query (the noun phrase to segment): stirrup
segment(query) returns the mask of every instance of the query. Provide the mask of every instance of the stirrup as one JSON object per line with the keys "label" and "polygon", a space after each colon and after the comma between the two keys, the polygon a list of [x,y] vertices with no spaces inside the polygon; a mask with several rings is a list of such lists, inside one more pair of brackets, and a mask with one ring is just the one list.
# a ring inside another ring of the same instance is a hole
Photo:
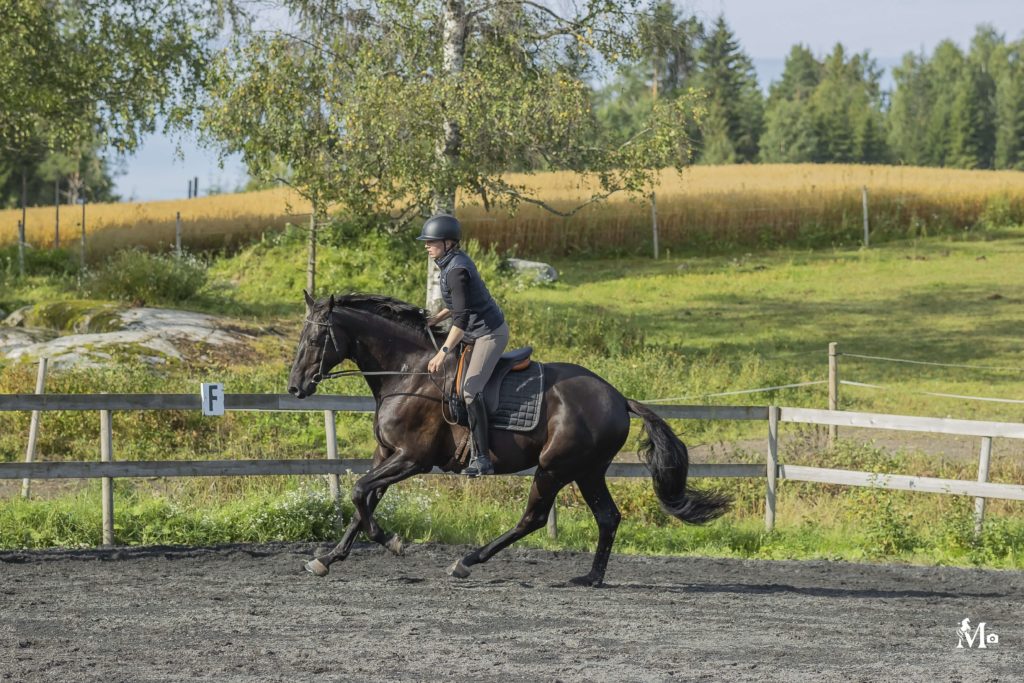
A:
{"label": "stirrup", "polygon": [[483,475],[492,475],[495,471],[494,466],[489,457],[486,456],[476,455],[462,473],[471,478]]}

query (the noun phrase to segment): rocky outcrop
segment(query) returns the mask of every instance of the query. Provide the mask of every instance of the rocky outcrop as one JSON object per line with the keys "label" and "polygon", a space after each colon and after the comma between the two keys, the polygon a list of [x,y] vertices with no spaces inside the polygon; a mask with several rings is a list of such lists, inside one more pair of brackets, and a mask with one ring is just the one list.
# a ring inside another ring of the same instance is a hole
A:
{"label": "rocky outcrop", "polygon": [[[107,364],[118,359],[133,360],[156,364],[183,358],[181,346],[197,344],[223,346],[243,343],[253,337],[224,319],[202,313],[154,308],[127,308],[115,304],[91,302],[60,302],[23,308],[6,317],[0,329],[0,358],[26,361],[44,357],[49,358],[51,367],[93,367]],[[53,326],[39,327],[39,322],[48,322]]]}
{"label": "rocky outcrop", "polygon": [[532,277],[538,282],[555,282],[558,278],[558,272],[554,267],[546,263],[513,258],[508,258],[502,264],[507,268],[519,274],[524,274]]}

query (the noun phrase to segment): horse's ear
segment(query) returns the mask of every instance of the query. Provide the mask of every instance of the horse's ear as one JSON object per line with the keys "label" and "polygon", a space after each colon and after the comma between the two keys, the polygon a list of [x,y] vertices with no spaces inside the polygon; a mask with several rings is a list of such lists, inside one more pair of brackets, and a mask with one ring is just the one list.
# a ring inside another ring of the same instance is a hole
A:
{"label": "horse's ear", "polygon": [[304,288],[303,291],[304,297],[307,309],[312,309],[315,303],[314,299],[311,296]]}

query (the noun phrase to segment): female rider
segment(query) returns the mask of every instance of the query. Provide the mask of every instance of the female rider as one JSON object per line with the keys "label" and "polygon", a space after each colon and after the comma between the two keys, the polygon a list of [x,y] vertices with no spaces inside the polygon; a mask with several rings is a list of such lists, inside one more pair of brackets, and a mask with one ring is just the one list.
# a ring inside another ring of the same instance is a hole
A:
{"label": "female rider", "polygon": [[465,473],[472,477],[495,472],[489,456],[487,409],[482,392],[509,340],[509,330],[501,310],[489,292],[472,260],[459,247],[461,228],[459,221],[452,215],[438,214],[425,221],[418,240],[425,242],[427,252],[440,269],[439,283],[445,307],[428,321],[432,325],[451,317],[453,324],[442,347],[428,363],[428,370],[433,373],[441,367],[446,356],[461,340],[473,346],[468,366],[464,371],[464,380],[461,391],[467,405],[473,457]]}

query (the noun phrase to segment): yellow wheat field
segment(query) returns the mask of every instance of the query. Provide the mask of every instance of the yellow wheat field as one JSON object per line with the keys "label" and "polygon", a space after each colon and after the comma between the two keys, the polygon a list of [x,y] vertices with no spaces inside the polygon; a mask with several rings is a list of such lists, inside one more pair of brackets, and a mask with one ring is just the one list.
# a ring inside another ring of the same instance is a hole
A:
{"label": "yellow wheat field", "polygon": [[[154,250],[173,247],[175,241],[176,215],[180,213],[183,243],[193,248],[217,247],[248,240],[269,229],[282,228],[287,222],[300,223],[308,222],[309,204],[290,189],[282,188],[257,192],[219,195],[195,199],[147,202],[87,204],[85,214],[87,243],[90,254],[106,254],[121,248],[137,246]],[[35,247],[52,247],[55,240],[55,209],[51,206],[30,208],[26,211],[26,242]],[[61,246],[80,244],[82,229],[82,206],[62,206],[60,212]],[[0,246],[17,242],[17,223],[21,218],[21,209],[0,210]]]}
{"label": "yellow wheat field", "polygon": [[[808,165],[697,166],[680,173],[663,171],[656,189],[659,238],[663,245],[776,244],[794,240],[843,242],[853,240],[861,233],[861,188],[868,187],[872,233],[880,236],[924,234],[942,230],[970,229],[987,215],[1024,222],[1024,173],[884,166]],[[308,219],[309,205],[288,189],[271,190],[188,200],[88,205],[86,223],[89,253],[97,256],[132,245],[157,250],[174,245],[175,213],[181,212],[184,243],[194,249],[216,247],[245,241],[290,222],[302,225]],[[567,220],[525,203],[514,217],[502,211],[485,212],[473,195],[462,196],[459,213],[469,235],[484,243],[531,252],[571,252],[603,247],[636,249],[651,241],[651,205],[647,199],[616,196],[600,204],[590,205]],[[539,198],[562,210],[569,210],[591,194],[591,188],[573,173],[509,175],[509,182],[530,186]],[[54,244],[54,208],[47,207],[28,210],[26,240],[37,248]],[[61,209],[62,243],[80,239],[81,208],[68,206]],[[16,242],[20,210],[0,210],[0,246]]]}
{"label": "yellow wheat field", "polygon": [[[803,164],[799,165],[742,165],[693,167],[679,174],[673,170],[663,171],[655,192],[659,240],[663,246],[712,246],[718,243],[758,245],[782,244],[801,239],[811,244],[852,242],[862,235],[862,188],[867,187],[871,233],[880,237],[927,234],[933,232],[973,228],[986,213],[1002,213],[1001,219],[1024,222],[1024,173],[888,166]],[[652,215],[650,201],[622,196],[585,208],[568,219],[559,218],[539,207],[524,205],[514,217],[494,212],[486,214],[477,202],[465,207],[460,215],[471,233],[483,242],[532,251],[568,252],[613,247],[629,250],[650,244]],[[593,191],[569,172],[508,177],[534,189],[539,197],[562,210],[569,210]]]}

